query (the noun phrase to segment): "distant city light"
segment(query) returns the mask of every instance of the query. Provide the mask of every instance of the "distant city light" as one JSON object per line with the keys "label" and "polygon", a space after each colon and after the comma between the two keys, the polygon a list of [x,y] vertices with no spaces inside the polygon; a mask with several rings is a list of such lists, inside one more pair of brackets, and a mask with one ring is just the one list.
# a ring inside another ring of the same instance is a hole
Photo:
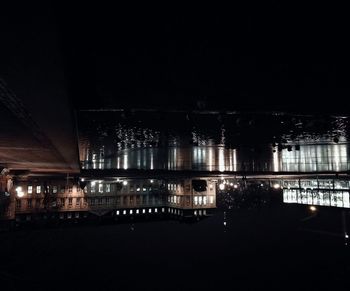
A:
{"label": "distant city light", "polygon": [[152,179],[151,178],[150,183],[153,183],[155,181]]}
{"label": "distant city light", "polygon": [[309,209],[313,212],[314,212],[318,209],[314,206],[310,206]]}
{"label": "distant city light", "polygon": [[223,183],[219,184],[219,188],[220,190],[224,190],[225,189],[225,185],[226,184]]}
{"label": "distant city light", "polygon": [[345,238],[348,239],[349,237],[349,235],[347,234],[345,234]]}
{"label": "distant city light", "polygon": [[234,184],[234,188],[237,189],[238,187],[238,185],[236,184]]}
{"label": "distant city light", "polygon": [[123,182],[124,187],[125,186],[129,183],[125,180]]}

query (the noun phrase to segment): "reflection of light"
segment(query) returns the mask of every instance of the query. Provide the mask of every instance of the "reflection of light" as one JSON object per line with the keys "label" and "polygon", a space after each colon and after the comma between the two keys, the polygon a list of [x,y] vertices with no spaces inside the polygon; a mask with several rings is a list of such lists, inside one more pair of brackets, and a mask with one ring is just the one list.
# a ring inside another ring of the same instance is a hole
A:
{"label": "reflection of light", "polygon": [[20,198],[24,196],[24,192],[22,191],[22,187],[20,186],[16,188],[17,196]]}
{"label": "reflection of light", "polygon": [[220,147],[219,150],[219,170],[220,172],[224,172],[225,170],[225,165],[224,152],[224,148]]}
{"label": "reflection of light", "polygon": [[309,209],[313,212],[314,212],[318,209],[314,206],[310,206]]}
{"label": "reflection of light", "polygon": [[277,183],[273,185],[273,188],[278,189],[280,188],[280,184]]}
{"label": "reflection of light", "polygon": [[124,187],[125,186],[129,183],[125,180],[123,182]]}
{"label": "reflection of light", "polygon": [[274,152],[273,153],[273,170],[274,172],[278,172],[279,170],[279,163],[278,152],[276,151]]}
{"label": "reflection of light", "polygon": [[219,186],[219,187],[220,190],[224,190],[225,188],[225,184],[224,183],[220,183]]}

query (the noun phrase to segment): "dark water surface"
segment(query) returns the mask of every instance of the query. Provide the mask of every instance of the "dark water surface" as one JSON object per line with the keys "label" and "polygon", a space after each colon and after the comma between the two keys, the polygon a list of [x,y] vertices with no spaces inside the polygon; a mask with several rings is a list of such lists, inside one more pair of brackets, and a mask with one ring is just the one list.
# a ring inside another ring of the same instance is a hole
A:
{"label": "dark water surface", "polygon": [[215,215],[195,223],[181,223],[177,221],[160,221],[90,226],[75,225],[48,229],[21,230],[11,233],[0,233],[1,262],[0,269],[0,281],[3,290],[102,290],[261,290],[265,288],[279,290],[294,288],[300,290],[315,290],[322,286],[333,290],[348,290],[348,280],[350,273],[350,250],[344,243],[341,211],[325,208],[315,216],[304,206],[271,204],[266,207],[218,210]]}

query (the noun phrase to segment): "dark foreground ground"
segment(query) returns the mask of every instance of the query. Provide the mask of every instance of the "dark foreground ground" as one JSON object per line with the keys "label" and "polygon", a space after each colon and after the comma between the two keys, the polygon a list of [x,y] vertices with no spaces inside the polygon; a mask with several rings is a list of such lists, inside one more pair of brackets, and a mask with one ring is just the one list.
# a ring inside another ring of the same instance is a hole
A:
{"label": "dark foreground ground", "polygon": [[23,229],[11,232],[0,233],[0,290],[264,290],[274,289],[315,290],[325,286],[328,290],[349,290],[350,260],[349,247],[345,246],[342,233],[341,212],[336,209],[323,209],[313,218],[302,221],[311,214],[309,210],[303,206],[283,205],[281,206],[269,206],[258,209],[245,209],[219,210],[215,215],[197,223],[181,223],[177,221],[158,221],[154,222],[93,225],[76,225],[47,228]]}

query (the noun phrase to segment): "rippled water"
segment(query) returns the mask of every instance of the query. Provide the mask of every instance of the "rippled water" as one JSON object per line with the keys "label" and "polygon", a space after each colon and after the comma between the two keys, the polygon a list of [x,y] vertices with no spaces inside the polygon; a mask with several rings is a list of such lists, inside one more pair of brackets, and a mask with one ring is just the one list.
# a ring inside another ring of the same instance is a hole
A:
{"label": "rippled water", "polygon": [[324,171],[349,171],[348,118],[340,117],[333,117],[299,116],[276,114],[225,114],[201,113],[193,114],[181,112],[167,114],[155,112],[150,113],[144,112],[124,113],[126,112],[93,112],[79,112],[80,158],[84,169],[145,169],[227,171],[317,172]]}

